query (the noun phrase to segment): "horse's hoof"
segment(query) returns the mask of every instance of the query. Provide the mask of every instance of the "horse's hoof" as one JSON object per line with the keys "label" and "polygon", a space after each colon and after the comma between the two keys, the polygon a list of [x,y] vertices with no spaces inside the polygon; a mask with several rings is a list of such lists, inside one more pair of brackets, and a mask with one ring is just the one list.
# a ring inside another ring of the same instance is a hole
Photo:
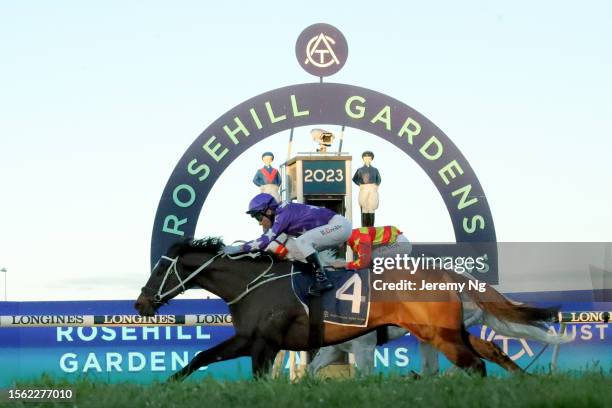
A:
{"label": "horse's hoof", "polygon": [[416,372],[412,370],[407,374],[403,377],[410,380],[418,380],[422,379],[422,376]]}
{"label": "horse's hoof", "polygon": [[181,382],[183,379],[183,377],[179,376],[175,374],[171,376],[164,382],[168,384],[173,383]]}

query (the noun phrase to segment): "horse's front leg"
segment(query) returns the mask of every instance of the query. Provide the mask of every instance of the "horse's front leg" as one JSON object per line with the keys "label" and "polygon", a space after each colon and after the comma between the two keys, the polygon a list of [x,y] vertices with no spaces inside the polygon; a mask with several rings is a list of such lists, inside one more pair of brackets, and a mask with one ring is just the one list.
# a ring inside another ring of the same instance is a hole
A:
{"label": "horse's front leg", "polygon": [[201,352],[194,357],[185,367],[178,371],[169,378],[168,381],[180,381],[188,376],[201,367],[213,363],[235,358],[249,355],[248,340],[242,337],[234,336],[209,349]]}
{"label": "horse's front leg", "polygon": [[252,365],[253,377],[260,378],[265,376],[270,372],[275,358],[280,348],[276,345],[261,338],[257,338],[253,343],[251,349]]}

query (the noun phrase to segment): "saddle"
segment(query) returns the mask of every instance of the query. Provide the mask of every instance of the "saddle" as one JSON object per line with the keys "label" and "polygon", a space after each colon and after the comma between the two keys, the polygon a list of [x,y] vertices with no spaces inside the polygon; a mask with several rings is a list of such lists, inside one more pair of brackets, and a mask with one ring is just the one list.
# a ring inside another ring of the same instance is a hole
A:
{"label": "saddle", "polygon": [[[341,269],[327,269],[328,276],[335,288],[325,292],[320,298],[322,313],[322,321],[329,323],[361,327],[367,326],[370,300],[370,281],[368,269],[353,270]],[[313,281],[313,265],[301,262],[294,262],[292,266],[292,287],[296,296],[304,306],[306,311],[310,316],[310,309],[313,299],[308,295],[308,290]]]}

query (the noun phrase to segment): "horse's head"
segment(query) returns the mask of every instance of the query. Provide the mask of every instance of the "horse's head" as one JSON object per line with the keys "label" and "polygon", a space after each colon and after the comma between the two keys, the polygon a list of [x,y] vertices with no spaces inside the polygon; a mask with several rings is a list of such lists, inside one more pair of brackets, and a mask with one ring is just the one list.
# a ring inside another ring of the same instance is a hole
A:
{"label": "horse's head", "polygon": [[158,308],[186,290],[193,287],[198,286],[195,277],[210,265],[220,254],[220,250],[223,246],[223,242],[217,238],[207,238],[202,240],[186,240],[173,245],[158,261],[153,268],[150,276],[134,305],[139,314],[143,316],[154,316]]}

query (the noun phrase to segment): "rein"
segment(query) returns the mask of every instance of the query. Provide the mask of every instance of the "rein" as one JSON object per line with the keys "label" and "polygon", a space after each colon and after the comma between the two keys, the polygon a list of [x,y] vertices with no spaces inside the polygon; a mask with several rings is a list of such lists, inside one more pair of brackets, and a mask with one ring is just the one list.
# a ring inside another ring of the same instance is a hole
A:
{"label": "rein", "polygon": [[[271,269],[274,264],[274,259],[268,254],[264,254],[269,258],[270,262],[270,266],[250,282],[246,286],[245,290],[243,292],[227,303],[229,305],[235,304],[239,301],[249,293],[255,289],[265,284],[291,275],[292,273],[275,276],[274,274],[270,275],[267,274]],[[255,253],[248,253],[240,255],[234,257],[227,255],[228,258],[233,260],[242,258],[248,256],[255,258],[262,255],[259,251]],[[256,282],[263,278],[265,279],[260,282]]]}
{"label": "rein", "polygon": [[[184,279],[181,278],[177,268],[179,257],[172,258],[165,256],[160,257],[163,259],[169,260],[171,263],[166,270],[164,277],[156,294],[154,295],[153,300],[156,303],[162,303],[162,298],[181,288],[180,294],[184,293],[187,289],[185,285],[188,282],[214,262],[218,257],[226,257],[232,260],[236,260],[248,257],[254,259],[261,256],[261,252],[250,252],[234,256],[230,255],[224,255],[223,252],[219,252],[198,268]],[[247,284],[245,290],[233,299],[227,302],[228,306],[238,302],[248,294],[257,288],[270,282],[286,277],[291,276],[291,273],[280,275],[268,274],[274,264],[274,259],[268,254],[264,254],[270,259],[270,265],[260,274]],[[162,293],[162,291],[168,278],[173,273],[175,274],[179,284],[168,290]]]}

